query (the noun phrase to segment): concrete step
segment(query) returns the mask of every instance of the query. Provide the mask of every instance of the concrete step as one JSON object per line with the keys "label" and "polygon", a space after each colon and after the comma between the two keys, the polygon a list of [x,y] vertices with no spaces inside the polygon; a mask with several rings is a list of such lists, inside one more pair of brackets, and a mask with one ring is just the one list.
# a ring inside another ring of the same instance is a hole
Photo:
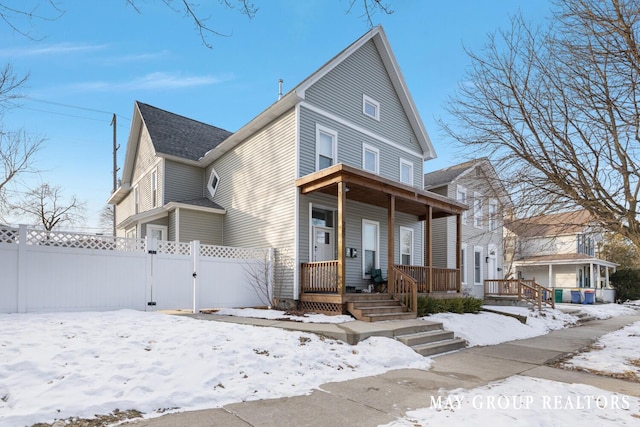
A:
{"label": "concrete step", "polygon": [[449,340],[454,338],[454,332],[448,331],[441,329],[436,330],[421,332],[399,336],[396,337],[397,340],[408,346],[412,347],[424,344],[440,341]]}
{"label": "concrete step", "polygon": [[412,347],[416,352],[424,356],[430,356],[434,355],[448,352],[458,350],[466,347],[466,343],[464,340],[457,338],[450,339],[439,341],[413,346]]}

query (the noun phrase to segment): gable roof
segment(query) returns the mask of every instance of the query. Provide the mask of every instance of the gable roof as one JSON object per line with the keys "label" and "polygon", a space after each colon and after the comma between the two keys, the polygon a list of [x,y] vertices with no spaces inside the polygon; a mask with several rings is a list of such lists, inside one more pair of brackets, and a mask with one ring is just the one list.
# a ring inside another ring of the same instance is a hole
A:
{"label": "gable roof", "polygon": [[161,109],[141,102],[136,101],[137,107],[140,112],[143,121],[149,133],[157,155],[167,155],[197,161],[208,151],[214,148],[232,134],[232,132],[179,115]]}
{"label": "gable roof", "polygon": [[373,42],[380,56],[419,144],[422,149],[424,160],[436,158],[437,155],[411,96],[382,26],[376,26],[335,56],[261,113],[218,146],[207,153],[201,162],[205,167],[224,153],[230,150],[237,144],[243,141],[247,137],[305,99],[305,93],[307,89],[323,77],[369,41]]}
{"label": "gable roof", "polygon": [[506,227],[520,237],[537,237],[554,236],[572,234],[578,234],[584,232],[586,228],[590,226],[592,222],[592,216],[588,211],[584,210],[573,211],[561,213],[544,215],[528,218],[505,221],[505,227]]}
{"label": "gable roof", "polygon": [[453,183],[457,178],[470,172],[483,163],[488,162],[488,158],[482,158],[480,159],[475,159],[470,161],[455,165],[435,171],[424,174],[424,189],[434,188]]}

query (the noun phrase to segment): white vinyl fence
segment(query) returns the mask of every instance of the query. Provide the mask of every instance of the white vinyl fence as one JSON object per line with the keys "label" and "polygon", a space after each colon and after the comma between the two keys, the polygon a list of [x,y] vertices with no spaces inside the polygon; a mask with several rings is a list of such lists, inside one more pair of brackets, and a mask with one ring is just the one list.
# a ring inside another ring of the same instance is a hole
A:
{"label": "white vinyl fence", "polygon": [[50,232],[21,226],[17,228],[0,227],[0,313],[72,311],[91,311],[121,309],[151,310],[182,309],[197,311],[203,308],[246,307],[262,306],[272,304],[264,295],[272,296],[273,282],[273,249],[253,249],[203,245],[196,241],[184,243],[143,239],[133,239],[66,232]]}

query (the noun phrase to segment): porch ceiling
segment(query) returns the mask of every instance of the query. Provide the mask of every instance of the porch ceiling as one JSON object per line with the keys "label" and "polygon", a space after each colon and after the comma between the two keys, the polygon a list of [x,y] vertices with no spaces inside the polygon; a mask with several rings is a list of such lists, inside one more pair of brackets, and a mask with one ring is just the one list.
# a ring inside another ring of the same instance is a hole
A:
{"label": "porch ceiling", "polygon": [[467,206],[447,197],[396,182],[362,170],[341,163],[305,176],[296,180],[296,186],[300,188],[301,194],[307,194],[317,192],[337,196],[337,186],[338,182],[343,182],[348,186],[347,199],[369,204],[385,208],[389,208],[389,195],[395,196],[395,211],[414,215],[425,220],[428,205],[432,207],[432,218],[439,218],[459,214],[466,210]]}

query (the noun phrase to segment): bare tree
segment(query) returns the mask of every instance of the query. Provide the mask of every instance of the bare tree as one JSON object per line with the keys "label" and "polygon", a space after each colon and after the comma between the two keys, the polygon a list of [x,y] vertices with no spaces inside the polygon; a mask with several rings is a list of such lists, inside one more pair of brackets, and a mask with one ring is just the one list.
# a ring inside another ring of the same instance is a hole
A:
{"label": "bare tree", "polygon": [[41,1],[23,1],[18,3],[2,1],[0,3],[0,20],[4,21],[11,29],[28,38],[33,39],[40,39],[35,37],[29,28],[34,20],[45,21],[53,21],[59,19],[64,13],[59,7],[54,0]]}
{"label": "bare tree", "polygon": [[7,212],[7,189],[10,183],[14,182],[22,175],[28,173],[32,173],[36,171],[34,167],[36,153],[44,142],[44,138],[36,137],[30,135],[23,131],[13,132],[5,131],[0,128],[0,215]]}
{"label": "bare tree", "polygon": [[[207,39],[209,35],[226,37],[230,35],[220,32],[209,25],[208,21],[211,17],[211,10],[203,7],[199,4],[186,0],[161,0],[173,11],[182,13],[187,17],[192,20],[196,29],[204,45],[212,49],[212,46]],[[356,4],[360,2],[362,10],[361,17],[364,17],[369,27],[373,27],[375,14],[379,12],[392,15],[393,11],[385,0],[349,0],[349,5],[346,13],[352,13]],[[221,5],[229,9],[234,9],[251,19],[255,16],[259,9],[249,0],[220,0]],[[136,12],[141,13],[141,9],[139,5],[140,0],[126,0],[127,4],[131,6]]]}
{"label": "bare tree", "polygon": [[273,282],[274,280],[274,260],[271,258],[269,250],[266,250],[262,259],[254,259],[246,260],[243,267],[250,286],[262,304],[269,308],[271,308],[274,304]]}
{"label": "bare tree", "polygon": [[99,225],[101,233],[108,235],[115,235],[114,224],[114,205],[105,205],[99,214]]}
{"label": "bare tree", "polygon": [[490,157],[511,193],[514,204],[529,211],[518,216],[528,216],[538,213],[582,208],[588,210],[597,224],[628,239],[640,249],[640,225],[637,199],[640,188],[640,30],[640,0],[558,0],[550,26],[535,29],[520,16],[513,17],[511,29],[490,36],[487,45],[480,53],[467,52],[472,62],[465,81],[450,101],[447,108],[460,126],[443,125],[448,132],[465,146]]}
{"label": "bare tree", "polygon": [[64,224],[74,225],[79,223],[84,220],[85,205],[74,196],[68,199],[64,198],[61,188],[57,186],[53,187],[48,184],[42,184],[36,188],[31,190],[25,194],[23,199],[15,204],[10,204],[10,211],[15,215],[28,217],[32,219],[46,230],[50,231],[55,227]]}

